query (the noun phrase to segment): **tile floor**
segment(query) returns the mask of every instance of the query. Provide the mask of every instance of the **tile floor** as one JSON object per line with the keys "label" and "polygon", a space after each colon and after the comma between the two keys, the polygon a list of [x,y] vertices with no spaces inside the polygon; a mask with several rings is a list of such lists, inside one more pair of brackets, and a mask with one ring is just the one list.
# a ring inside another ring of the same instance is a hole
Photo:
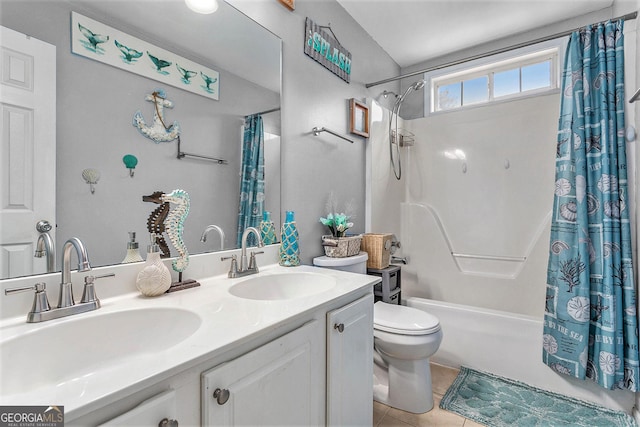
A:
{"label": "tile floor", "polygon": [[388,427],[392,426],[397,427],[417,426],[444,427],[483,427],[482,425],[451,412],[439,408],[440,401],[458,374],[460,370],[431,363],[432,385],[434,397],[434,409],[424,414],[415,414],[402,411],[374,401],[373,427]]}

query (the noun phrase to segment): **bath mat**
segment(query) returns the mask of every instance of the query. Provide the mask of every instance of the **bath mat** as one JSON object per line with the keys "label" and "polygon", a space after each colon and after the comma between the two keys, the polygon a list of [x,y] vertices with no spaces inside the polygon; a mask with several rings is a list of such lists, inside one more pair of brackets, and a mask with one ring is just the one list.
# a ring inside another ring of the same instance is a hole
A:
{"label": "bath mat", "polygon": [[606,427],[621,426],[636,427],[634,419],[624,412],[611,410],[600,406],[536,388],[520,382],[469,368],[463,366],[454,382],[441,400],[440,408],[453,412],[477,422],[491,427],[516,426],[546,426]]}

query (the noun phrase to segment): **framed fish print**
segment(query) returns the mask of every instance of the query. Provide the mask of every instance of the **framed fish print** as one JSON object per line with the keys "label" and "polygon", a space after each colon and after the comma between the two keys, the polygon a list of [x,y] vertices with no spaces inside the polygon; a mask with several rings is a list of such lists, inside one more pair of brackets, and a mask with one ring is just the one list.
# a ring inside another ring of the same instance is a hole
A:
{"label": "framed fish print", "polygon": [[85,16],[72,11],[71,26],[72,52],[76,54],[179,88],[219,101],[219,73],[176,54],[134,37]]}

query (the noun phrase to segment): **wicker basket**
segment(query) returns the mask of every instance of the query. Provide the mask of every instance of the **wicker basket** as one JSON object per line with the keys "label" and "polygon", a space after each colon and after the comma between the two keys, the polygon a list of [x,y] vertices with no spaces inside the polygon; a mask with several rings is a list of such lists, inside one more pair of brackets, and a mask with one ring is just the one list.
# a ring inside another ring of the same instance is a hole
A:
{"label": "wicker basket", "polygon": [[331,235],[324,235],[322,238],[322,244],[324,247],[325,255],[329,257],[341,258],[358,255],[359,254],[362,240],[362,235],[351,236],[347,237],[340,237],[336,238]]}
{"label": "wicker basket", "polygon": [[367,268],[380,269],[387,268],[390,264],[390,252],[392,240],[392,234],[383,234],[367,233],[363,235],[362,250],[368,253]]}

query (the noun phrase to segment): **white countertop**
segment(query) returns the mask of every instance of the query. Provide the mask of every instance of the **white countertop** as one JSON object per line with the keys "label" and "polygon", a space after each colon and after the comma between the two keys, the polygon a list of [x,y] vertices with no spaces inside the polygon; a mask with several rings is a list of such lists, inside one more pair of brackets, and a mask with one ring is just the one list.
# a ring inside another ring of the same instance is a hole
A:
{"label": "white countertop", "polygon": [[[10,394],[4,389],[0,398],[1,405],[64,405],[67,416],[74,418],[103,405],[149,386],[224,353],[230,349],[248,342],[256,336],[284,325],[296,317],[351,293],[356,296],[371,288],[380,278],[308,266],[288,268],[273,264],[261,268],[260,275],[269,275],[290,272],[314,272],[328,275],[336,278],[336,285],[330,289],[313,295],[292,299],[272,300],[254,300],[241,298],[231,295],[228,291],[231,286],[252,276],[235,279],[226,278],[226,274],[213,276],[199,280],[202,286],[151,298],[144,297],[135,291],[101,300],[102,307],[95,311],[37,324],[26,324],[24,316],[6,319],[0,322],[0,348],[9,341],[44,328],[53,328],[65,322],[81,322],[92,317],[122,311],[169,307],[193,312],[200,318],[201,324],[191,336],[167,349],[147,352],[136,356],[126,356],[114,358],[98,367],[83,370],[80,365],[76,376],[66,379],[55,386],[36,386],[27,392]],[[77,340],[101,340],[105,331],[93,330],[83,330],[83,336],[77,336]],[[47,348],[30,348],[23,351],[42,353],[38,357],[47,358]],[[76,340],[59,344],[66,346],[72,351]],[[2,357],[21,357],[21,354],[3,354]]]}

